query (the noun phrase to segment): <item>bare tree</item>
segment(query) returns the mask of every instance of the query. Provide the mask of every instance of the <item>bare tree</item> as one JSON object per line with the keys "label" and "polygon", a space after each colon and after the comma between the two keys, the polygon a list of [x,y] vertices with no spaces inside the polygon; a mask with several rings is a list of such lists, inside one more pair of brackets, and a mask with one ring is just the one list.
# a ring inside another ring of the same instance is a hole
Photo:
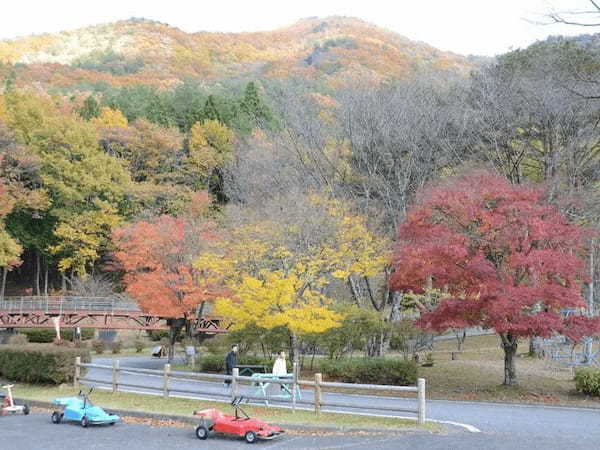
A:
{"label": "bare tree", "polygon": [[600,3],[596,0],[587,0],[587,8],[572,9],[559,11],[557,10],[553,10],[547,14],[547,16],[551,23],[562,24],[586,27],[596,27],[600,26]]}

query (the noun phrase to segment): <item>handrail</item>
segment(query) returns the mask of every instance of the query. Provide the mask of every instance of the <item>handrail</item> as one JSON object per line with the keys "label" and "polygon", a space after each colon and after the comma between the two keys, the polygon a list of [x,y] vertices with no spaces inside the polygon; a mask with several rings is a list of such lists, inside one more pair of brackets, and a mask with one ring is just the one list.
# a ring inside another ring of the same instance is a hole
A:
{"label": "handrail", "polygon": [[73,296],[19,296],[17,297],[4,297],[0,302],[0,311],[18,312],[31,311],[39,311],[62,314],[65,311],[128,311],[137,312],[141,310],[135,302],[124,300],[118,297],[95,297]]}

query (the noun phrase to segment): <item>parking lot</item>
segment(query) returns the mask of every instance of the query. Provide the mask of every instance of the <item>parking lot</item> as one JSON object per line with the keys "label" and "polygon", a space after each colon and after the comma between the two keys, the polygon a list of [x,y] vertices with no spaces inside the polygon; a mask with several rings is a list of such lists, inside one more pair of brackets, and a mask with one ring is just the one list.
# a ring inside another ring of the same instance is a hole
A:
{"label": "parking lot", "polygon": [[[186,449],[247,449],[248,445],[243,440],[221,436],[212,436],[206,441],[201,441],[196,438],[192,426],[176,427],[168,427],[129,423],[120,423],[112,427],[104,426],[83,428],[76,424],[63,423],[58,425],[51,424],[49,412],[34,411],[30,416],[10,416],[0,417],[0,434],[2,438],[1,448],[13,450],[66,450],[97,449],[162,450],[171,448]],[[449,432],[445,434],[391,434],[369,433],[324,433],[292,432],[276,440],[259,442],[250,448],[289,449],[411,449],[443,450],[454,449],[525,449],[597,449],[597,442],[583,438],[577,443],[567,439],[563,440],[554,438],[538,439],[533,443],[527,436],[513,434]]]}

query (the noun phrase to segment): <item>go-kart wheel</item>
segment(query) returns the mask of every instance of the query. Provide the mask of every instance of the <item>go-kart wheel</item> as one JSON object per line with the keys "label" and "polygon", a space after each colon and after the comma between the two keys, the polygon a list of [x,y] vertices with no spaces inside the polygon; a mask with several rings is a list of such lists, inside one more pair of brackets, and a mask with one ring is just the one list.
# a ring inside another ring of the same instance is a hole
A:
{"label": "go-kart wheel", "polygon": [[30,409],[28,405],[24,405],[23,408],[23,414],[25,415],[29,415],[30,411]]}
{"label": "go-kart wheel", "polygon": [[252,431],[247,431],[249,432],[246,432],[245,436],[244,436],[247,443],[255,443],[257,439],[256,433]]}
{"label": "go-kart wheel", "polygon": [[56,411],[54,411],[51,417],[52,423],[56,424],[60,424],[62,419],[62,414]]}
{"label": "go-kart wheel", "polygon": [[87,428],[89,424],[89,421],[87,417],[85,416],[84,415],[81,419],[80,423],[83,428]]}
{"label": "go-kart wheel", "polygon": [[201,425],[199,425],[196,429],[196,434],[197,438],[201,440],[205,440],[207,439],[209,435],[209,431],[208,430],[205,426]]}

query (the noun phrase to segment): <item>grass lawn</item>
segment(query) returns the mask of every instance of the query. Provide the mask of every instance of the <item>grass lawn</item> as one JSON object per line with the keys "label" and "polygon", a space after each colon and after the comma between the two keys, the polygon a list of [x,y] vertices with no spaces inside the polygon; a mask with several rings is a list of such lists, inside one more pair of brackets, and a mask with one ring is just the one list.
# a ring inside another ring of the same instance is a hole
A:
{"label": "grass lawn", "polygon": [[[243,408],[250,415],[278,424],[301,424],[319,426],[338,426],[352,428],[360,428],[365,427],[394,429],[399,431],[417,428],[424,431],[435,432],[443,429],[438,425],[429,423],[419,427],[414,420],[344,414],[323,413],[318,417],[311,411],[298,410],[294,413],[289,409],[251,405],[247,405]],[[142,394],[120,393],[115,394],[97,389],[92,395],[92,401],[102,407],[135,411],[191,416],[194,410],[210,408],[216,408],[228,413],[233,413],[233,407],[223,403],[202,401],[189,399],[171,398],[164,399],[160,396]],[[70,387],[61,387],[18,384],[13,391],[16,398],[44,401],[52,401],[54,398],[75,395],[76,391]]]}
{"label": "grass lawn", "polygon": [[436,341],[433,354],[435,362],[434,367],[421,367],[418,375],[427,379],[427,398],[467,400],[502,401],[528,403],[562,404],[572,406],[584,406],[600,408],[600,399],[587,396],[575,392],[572,369],[547,360],[527,357],[528,341],[523,341],[519,345],[516,361],[517,375],[519,386],[514,388],[502,386],[504,365],[503,352],[499,344],[499,338],[495,335],[467,337],[464,350],[455,361],[451,361],[451,352],[456,350],[456,340]]}

